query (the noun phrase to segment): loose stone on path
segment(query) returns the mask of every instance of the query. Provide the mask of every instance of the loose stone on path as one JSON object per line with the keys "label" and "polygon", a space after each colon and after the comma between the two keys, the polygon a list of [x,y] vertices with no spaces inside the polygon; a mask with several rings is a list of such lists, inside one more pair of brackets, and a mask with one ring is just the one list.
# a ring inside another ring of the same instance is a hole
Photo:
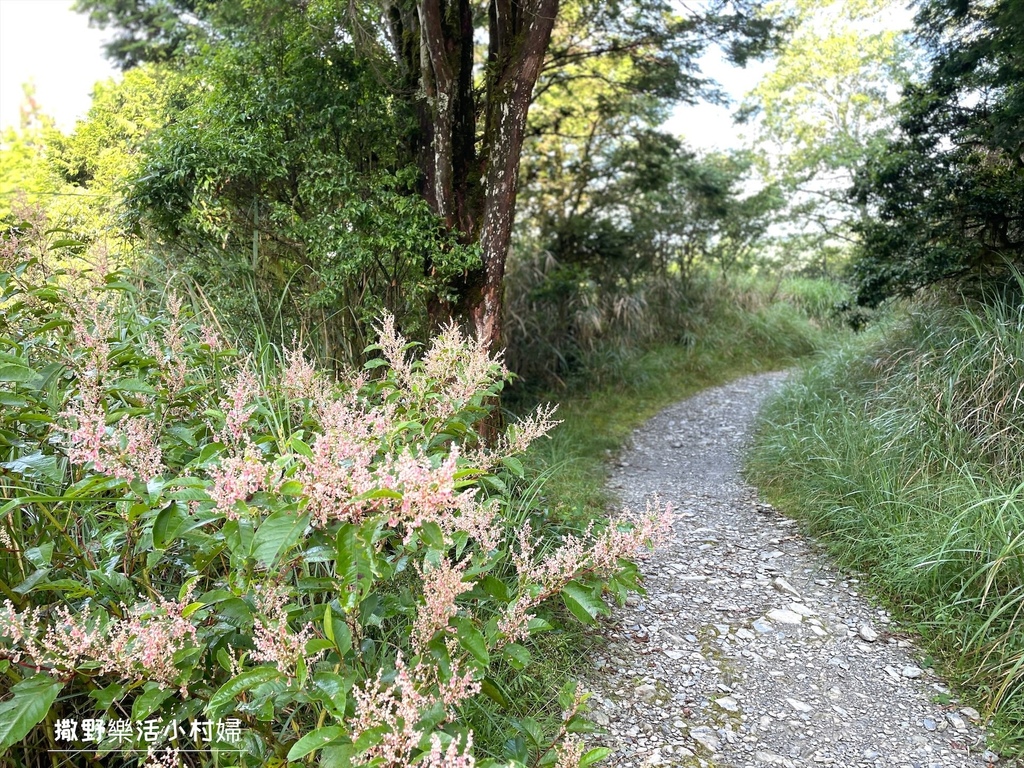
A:
{"label": "loose stone on path", "polygon": [[632,448],[621,456],[610,484],[628,505],[638,509],[655,493],[677,510],[673,541],[642,564],[648,595],[629,601],[602,630],[604,639],[582,684],[591,691],[592,718],[607,731],[593,740],[614,750],[602,765],[617,768],[672,766],[715,768],[834,766],[845,768],[986,768],[999,760],[987,749],[978,711],[958,704],[931,670],[925,669],[910,640],[889,631],[889,616],[861,598],[858,580],[835,571],[823,554],[740,479],[740,453],[762,400],[784,380],[784,374],[765,374],[713,389],[663,411],[635,434]]}

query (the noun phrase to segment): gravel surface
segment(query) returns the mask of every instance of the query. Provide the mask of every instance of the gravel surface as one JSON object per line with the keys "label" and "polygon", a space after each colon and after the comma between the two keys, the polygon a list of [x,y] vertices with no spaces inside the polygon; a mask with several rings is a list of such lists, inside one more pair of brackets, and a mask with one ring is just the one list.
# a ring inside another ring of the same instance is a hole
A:
{"label": "gravel surface", "polygon": [[783,381],[785,374],[751,376],[702,393],[662,412],[635,434],[632,447],[619,459],[610,484],[626,504],[638,509],[654,493],[676,509],[674,540],[643,563],[648,595],[630,600],[607,627],[584,684],[591,692],[592,716],[607,732],[596,740],[615,751],[602,765],[624,768],[635,766],[838,766],[884,768],[986,767],[999,760],[986,746],[977,711],[958,704],[942,681],[926,666],[911,640],[890,624],[889,615],[860,596],[858,580],[835,570],[825,555],[739,478],[739,455],[762,399]]}

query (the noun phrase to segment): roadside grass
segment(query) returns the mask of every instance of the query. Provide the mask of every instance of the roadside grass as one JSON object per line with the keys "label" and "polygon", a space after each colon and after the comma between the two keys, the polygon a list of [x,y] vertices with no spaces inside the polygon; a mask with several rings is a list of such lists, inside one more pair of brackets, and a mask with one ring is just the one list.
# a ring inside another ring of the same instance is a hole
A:
{"label": "roadside grass", "polygon": [[847,335],[832,315],[832,308],[844,297],[843,287],[829,281],[794,278],[783,281],[745,277],[726,283],[712,279],[695,284],[686,298],[689,308],[686,329],[676,329],[682,341],[633,345],[620,339],[589,354],[579,375],[561,390],[527,394],[512,402],[515,410],[543,401],[559,402],[557,417],[563,421],[546,440],[536,442],[524,458],[530,476],[546,475],[541,493],[553,517],[583,523],[603,514],[614,501],[605,490],[607,461],[627,444],[631,433],[664,407],[710,387],[747,374],[790,367],[806,357],[836,344],[836,339]]}
{"label": "roadside grass", "polygon": [[747,475],[780,509],[802,521],[844,566],[862,572],[877,594],[923,639],[930,654],[936,657],[967,700],[992,717],[1000,751],[1024,753],[1024,426],[1024,308],[1012,301],[966,306],[935,299],[907,306],[902,319],[892,320],[812,362],[767,406],[747,466]]}

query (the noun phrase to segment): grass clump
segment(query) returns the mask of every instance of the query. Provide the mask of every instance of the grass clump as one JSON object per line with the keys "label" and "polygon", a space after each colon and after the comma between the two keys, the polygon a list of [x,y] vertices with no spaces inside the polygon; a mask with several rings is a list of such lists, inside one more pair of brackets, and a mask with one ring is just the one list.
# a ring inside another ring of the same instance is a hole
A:
{"label": "grass clump", "polygon": [[748,475],[779,507],[803,520],[807,528],[825,542],[843,565],[861,570],[897,613],[921,631],[968,697],[993,715],[1001,750],[1020,753],[1024,742],[1024,524],[1024,307],[1010,300],[969,306],[934,300],[912,306],[904,319],[891,322],[814,361],[767,408],[747,467]]}
{"label": "grass clump", "polygon": [[843,288],[832,281],[797,278],[778,280],[747,276],[728,282],[714,279],[698,280],[659,292],[669,306],[651,303],[642,318],[631,318],[632,327],[644,329],[638,336],[606,323],[606,335],[581,354],[579,368],[569,374],[560,388],[544,390],[522,386],[513,391],[512,408],[526,410],[538,401],[558,401],[561,424],[547,439],[534,444],[525,458],[532,475],[546,474],[542,495],[553,516],[580,521],[600,513],[610,501],[604,489],[608,457],[623,448],[633,431],[661,409],[702,390],[746,374],[785,368],[818,351],[834,345],[834,339],[844,333],[833,316],[833,307],[843,299]]}

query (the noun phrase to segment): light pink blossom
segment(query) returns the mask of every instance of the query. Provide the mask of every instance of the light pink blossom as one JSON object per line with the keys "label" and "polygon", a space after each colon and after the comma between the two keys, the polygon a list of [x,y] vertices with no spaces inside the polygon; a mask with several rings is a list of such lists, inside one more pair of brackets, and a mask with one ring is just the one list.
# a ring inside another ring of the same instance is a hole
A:
{"label": "light pink blossom", "polygon": [[244,454],[225,457],[218,466],[209,468],[208,472],[213,482],[206,493],[216,502],[216,510],[223,513],[227,518],[233,520],[238,519],[237,503],[246,501],[255,493],[268,487],[267,482],[269,467],[261,461],[256,448],[250,445],[245,447]]}
{"label": "light pink blossom", "polygon": [[472,589],[473,583],[462,579],[468,560],[453,566],[447,558],[443,558],[440,563],[423,574],[422,591],[425,603],[420,608],[413,626],[412,637],[413,647],[421,654],[428,643],[438,631],[448,631],[449,620],[458,613],[456,602],[458,596]]}
{"label": "light pink blossom", "polygon": [[296,634],[289,629],[285,606],[287,602],[287,592],[278,587],[269,586],[258,590],[256,597],[258,614],[255,620],[253,640],[256,647],[252,654],[256,661],[275,664],[282,675],[290,678],[294,677],[298,661],[304,659],[307,669],[320,659],[324,651],[306,658],[305,646],[315,633],[312,624],[308,624]]}
{"label": "light pink blossom", "polygon": [[363,756],[369,760],[380,757],[382,768],[404,768],[409,765],[424,735],[416,726],[423,712],[439,702],[444,705],[448,718],[452,718],[459,703],[477,694],[481,685],[474,681],[472,671],[463,671],[457,661],[452,662],[450,679],[443,683],[439,681],[437,668],[420,662],[410,670],[399,653],[395,663],[395,682],[388,684],[383,682],[383,670],[360,686],[353,689],[356,706],[355,716],[347,722],[354,741],[367,731],[384,725],[388,728],[380,743],[367,749]]}

